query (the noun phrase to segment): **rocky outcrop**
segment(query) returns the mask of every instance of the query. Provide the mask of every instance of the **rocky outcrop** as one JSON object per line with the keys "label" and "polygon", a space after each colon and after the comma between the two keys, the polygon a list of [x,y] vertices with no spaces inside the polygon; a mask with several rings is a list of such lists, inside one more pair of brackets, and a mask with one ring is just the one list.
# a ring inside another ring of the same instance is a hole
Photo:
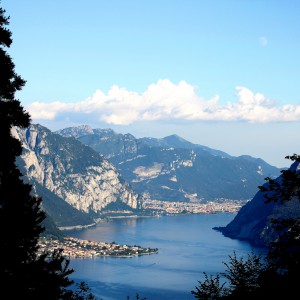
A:
{"label": "rocky outcrop", "polygon": [[[268,246],[268,244],[276,239],[276,234],[271,223],[271,219],[284,218],[291,218],[300,217],[300,206],[299,199],[293,199],[283,204],[276,202],[272,202],[266,203],[266,199],[261,191],[258,191],[253,198],[253,199],[243,206],[232,221],[227,226],[223,227],[215,228],[223,233],[223,235],[234,239],[247,240],[252,244],[256,246]],[[276,180],[280,180],[279,176]]]}
{"label": "rocky outcrop", "polygon": [[66,138],[52,132],[46,128],[40,125],[32,125],[26,129],[12,128],[14,135],[22,141],[23,152],[20,158],[25,175],[29,181],[35,181],[64,200],[78,210],[91,214],[97,215],[109,204],[113,202],[119,201],[129,206],[129,208],[136,209],[140,208],[140,197],[121,177],[115,167],[98,153],[89,147],[84,145],[74,138]]}
{"label": "rocky outcrop", "polygon": [[264,178],[268,176],[274,178],[279,175],[281,169],[271,166],[261,159],[248,156],[234,157],[224,152],[204,146],[191,143],[176,135],[172,135],[161,139],[149,138],[136,138],[130,134],[119,134],[110,129],[93,129],[87,125],[86,126],[72,127],[57,131],[61,136],[72,136],[100,153],[112,162],[126,181],[131,184],[135,191],[151,199],[166,201],[212,201],[221,199],[242,200],[251,199],[256,192],[258,186],[264,184]]}

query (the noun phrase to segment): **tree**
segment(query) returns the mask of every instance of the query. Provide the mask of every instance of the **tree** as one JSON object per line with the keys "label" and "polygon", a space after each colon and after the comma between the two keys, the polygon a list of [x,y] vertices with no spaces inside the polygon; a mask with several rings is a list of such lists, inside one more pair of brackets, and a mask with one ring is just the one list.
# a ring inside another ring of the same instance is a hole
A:
{"label": "tree", "polygon": [[204,271],[205,278],[205,282],[198,281],[199,285],[195,291],[191,291],[195,298],[203,300],[233,299],[246,299],[254,294],[259,287],[259,280],[260,274],[266,269],[261,255],[256,255],[253,251],[248,255],[246,260],[242,257],[238,258],[235,251],[233,255],[229,255],[229,263],[223,262],[227,269],[221,274],[226,280],[221,285],[220,280],[220,274],[215,275],[217,276],[207,275]]}
{"label": "tree", "polygon": [[[42,198],[32,196],[32,185],[24,183],[21,179],[22,175],[15,163],[17,156],[21,155],[22,149],[20,141],[14,137],[12,131],[12,127],[28,127],[31,121],[30,116],[23,108],[19,100],[15,98],[15,93],[21,90],[25,82],[15,71],[15,65],[6,50],[12,43],[12,35],[8,27],[10,18],[5,16],[5,10],[0,7],[0,131],[0,139],[1,143],[0,152],[0,273],[2,293],[7,295],[11,299],[77,299],[76,295],[80,295],[79,299],[84,299],[85,286],[80,285],[77,293],[68,288],[74,283],[68,276],[75,270],[69,268],[69,261],[62,256],[62,251],[58,250],[49,257],[48,253],[37,255],[39,235],[45,230],[41,223],[45,218],[45,214],[41,207]],[[94,299],[90,294],[88,299]]]}
{"label": "tree", "polygon": [[198,281],[199,285],[199,287],[195,287],[196,290],[191,291],[191,292],[194,296],[196,299],[205,300],[215,300],[220,299],[228,293],[228,290],[224,287],[225,283],[220,284],[220,276],[218,273],[215,277],[211,275],[209,275],[205,272],[203,272],[205,278],[204,282]]}
{"label": "tree", "polygon": [[[298,280],[300,277],[300,218],[296,213],[295,216],[286,218],[281,216],[277,219],[270,220],[277,235],[274,241],[269,244],[269,250],[263,261],[261,255],[258,256],[253,253],[249,254],[247,260],[242,259],[244,258],[237,259],[236,254],[230,257],[229,263],[225,263],[227,270],[222,275],[228,280],[220,287],[219,273],[215,278],[206,276],[204,282],[199,281],[199,285],[195,291],[191,291],[195,298],[202,299],[253,299],[257,297],[259,299],[294,299],[298,292]],[[300,201],[300,156],[296,154],[285,157],[294,161],[289,169],[281,171],[281,175],[276,179],[266,178],[267,184],[258,187],[264,195],[266,204],[273,201],[283,204],[294,199],[299,207]]]}
{"label": "tree", "polygon": [[230,260],[229,263],[224,263],[227,268],[225,272],[221,274],[229,281],[229,286],[228,290],[231,298],[236,299],[244,299],[248,296],[254,294],[259,287],[260,287],[259,282],[260,275],[263,273],[266,268],[265,264],[263,261],[262,255],[256,255],[253,251],[248,255],[246,260],[242,257],[238,258],[234,250],[233,256],[229,256]]}
{"label": "tree", "polygon": [[[269,244],[269,251],[266,260],[268,264],[268,268],[267,272],[262,274],[261,278],[262,284],[262,291],[267,295],[269,286],[273,286],[275,281],[277,282],[273,297],[280,297],[278,296],[286,297],[290,296],[291,300],[298,291],[298,280],[300,277],[300,221],[299,214],[296,213],[293,217],[281,217],[277,219],[272,219],[271,223],[277,234],[276,239]],[[300,155],[294,154],[285,158],[294,161],[289,169],[281,171],[281,175],[278,180],[274,180],[268,177],[266,179],[268,184],[258,188],[264,193],[266,199],[266,203],[273,201],[283,204],[289,201],[294,201],[298,208],[300,204]],[[297,211],[296,206],[294,211]],[[272,283],[270,279],[272,277]]]}
{"label": "tree", "polygon": [[278,202],[283,203],[292,200],[292,198],[296,198],[300,203],[300,175],[299,171],[300,155],[294,154],[293,155],[284,157],[293,161],[293,162],[290,168],[285,170],[281,170],[281,176],[276,179],[273,179],[269,177],[265,178],[268,184],[259,187],[260,191],[264,193],[264,197],[266,198],[266,203],[272,202]]}

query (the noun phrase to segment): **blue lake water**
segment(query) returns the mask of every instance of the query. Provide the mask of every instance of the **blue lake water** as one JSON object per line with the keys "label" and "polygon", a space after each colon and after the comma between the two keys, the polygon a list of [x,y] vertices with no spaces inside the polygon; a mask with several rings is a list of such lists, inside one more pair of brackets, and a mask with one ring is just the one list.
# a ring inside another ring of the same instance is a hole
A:
{"label": "blue lake water", "polygon": [[197,285],[199,280],[203,280],[203,272],[214,275],[225,270],[224,262],[229,262],[229,256],[236,252],[237,256],[245,257],[253,250],[259,254],[263,249],[255,249],[248,243],[224,237],[221,233],[212,229],[216,226],[225,226],[234,218],[235,214],[225,213],[208,214],[135,218],[120,218],[107,222],[101,222],[95,227],[78,231],[68,231],[69,235],[83,239],[107,242],[115,242],[119,244],[136,245],[144,247],[159,248],[158,254],[146,255],[128,258],[103,257],[80,259],[72,259],[70,266],[76,270],[71,276],[76,282],[85,281],[89,285],[97,299],[110,300],[118,300],[135,299],[137,293],[148,300],[169,299],[182,300],[195,299],[191,293]]}

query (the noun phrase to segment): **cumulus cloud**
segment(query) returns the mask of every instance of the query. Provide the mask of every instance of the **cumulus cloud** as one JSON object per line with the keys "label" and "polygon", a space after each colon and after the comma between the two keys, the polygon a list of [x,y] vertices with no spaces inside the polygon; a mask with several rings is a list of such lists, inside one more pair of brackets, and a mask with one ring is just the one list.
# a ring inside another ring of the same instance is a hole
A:
{"label": "cumulus cloud", "polygon": [[154,84],[152,84],[142,93],[133,92],[115,85],[113,85],[107,94],[98,89],[93,95],[82,101],[77,103],[65,103],[56,101],[51,103],[35,102],[31,103],[26,109],[30,113],[33,120],[52,120],[66,118],[86,118],[90,120],[104,122],[115,125],[128,125],[140,121],[175,120],[195,121],[200,120],[261,122],[292,121],[300,121],[300,105],[295,105],[289,104],[281,106],[277,106],[276,102],[267,98],[266,96],[260,93],[255,93],[246,87],[236,86],[236,97],[235,101],[230,101],[221,105],[218,94],[209,99],[205,99],[196,93],[196,87],[184,81],[175,84],[165,78]]}

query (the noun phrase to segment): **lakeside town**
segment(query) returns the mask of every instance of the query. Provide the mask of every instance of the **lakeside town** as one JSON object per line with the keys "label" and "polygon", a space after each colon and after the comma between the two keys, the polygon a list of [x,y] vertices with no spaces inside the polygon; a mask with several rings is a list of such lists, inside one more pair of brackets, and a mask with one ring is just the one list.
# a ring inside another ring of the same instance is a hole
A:
{"label": "lakeside town", "polygon": [[130,257],[142,255],[158,253],[158,248],[145,248],[136,245],[132,246],[126,245],[120,245],[114,242],[110,243],[85,240],[67,236],[61,240],[53,239],[46,237],[42,237],[39,242],[39,247],[38,254],[40,255],[46,251],[51,255],[55,250],[62,249],[62,253],[64,257],[71,258],[92,258],[101,256],[124,257]]}
{"label": "lakeside town", "polygon": [[213,201],[202,202],[198,200],[192,200],[189,202],[174,202],[146,199],[148,200],[143,201],[143,208],[154,211],[157,214],[179,214],[188,213],[192,214],[207,213],[217,213],[224,212],[235,213],[239,211],[242,206],[246,204],[250,200],[234,200],[221,198]]}
{"label": "lakeside town", "polygon": [[[103,256],[120,257],[132,257],[141,255],[158,253],[158,248],[145,248],[136,245],[132,246],[126,245],[120,245],[114,242],[110,243],[78,239],[78,238],[68,236],[60,240],[54,239],[47,237],[42,237],[39,242],[39,255],[46,251],[50,254],[59,249],[62,249],[64,256],[68,258],[91,258]],[[200,203],[196,201],[186,202],[170,202],[155,200],[147,200],[143,202],[143,208],[153,212],[153,215],[167,215],[190,214],[196,214],[227,213],[225,212],[234,213],[238,212],[241,207],[246,204],[249,200],[239,200],[220,199],[213,201],[209,201],[204,203]],[[139,217],[135,215],[133,216],[128,215],[129,211],[124,211],[123,217]],[[62,229],[74,229],[74,227],[83,228],[83,226],[63,227]],[[85,227],[95,226],[97,222],[95,224],[91,224]]]}

